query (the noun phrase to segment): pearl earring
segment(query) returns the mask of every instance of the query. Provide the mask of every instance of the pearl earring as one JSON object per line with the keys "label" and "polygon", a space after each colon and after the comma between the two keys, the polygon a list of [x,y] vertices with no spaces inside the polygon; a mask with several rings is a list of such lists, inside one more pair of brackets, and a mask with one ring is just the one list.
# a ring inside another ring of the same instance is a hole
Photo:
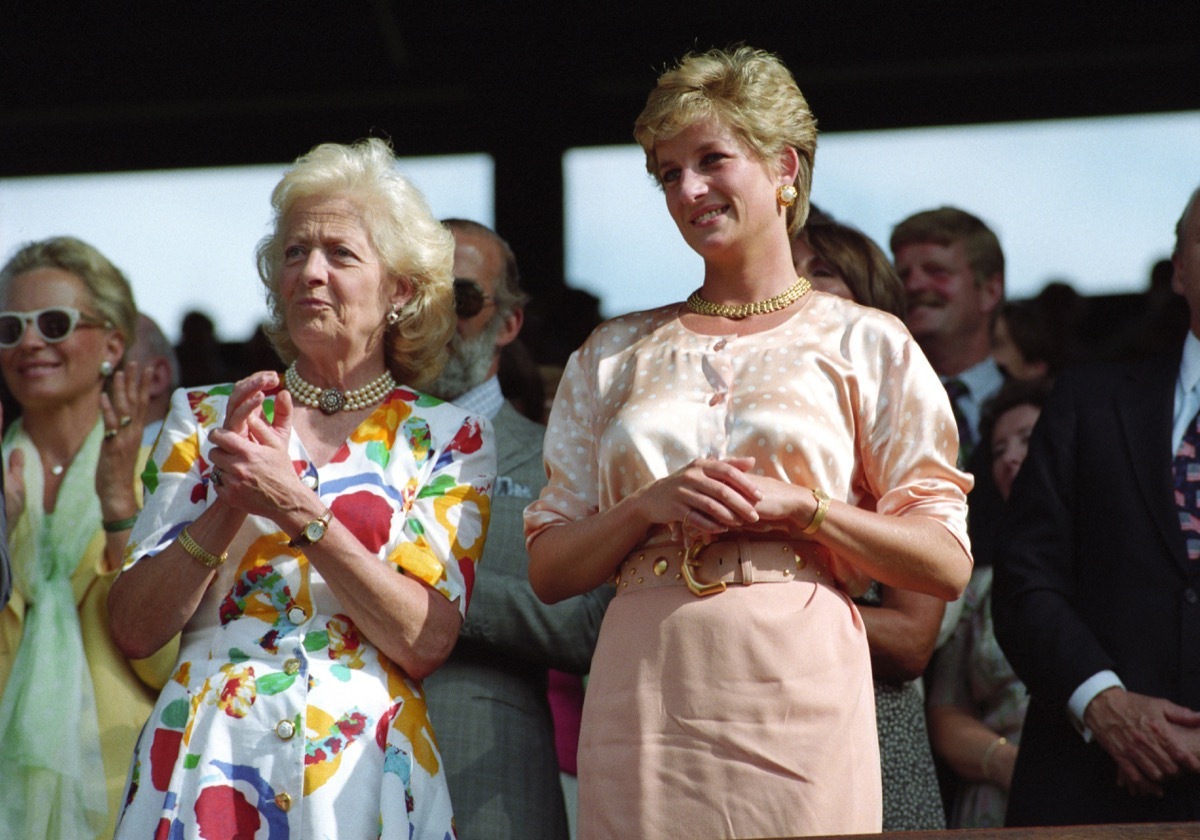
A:
{"label": "pearl earring", "polygon": [[777,200],[780,206],[787,208],[794,205],[798,197],[798,191],[794,185],[790,184],[781,185],[777,190]]}
{"label": "pearl earring", "polygon": [[99,369],[102,377],[106,378],[112,375],[114,371],[114,366],[110,361],[105,360],[100,363]]}

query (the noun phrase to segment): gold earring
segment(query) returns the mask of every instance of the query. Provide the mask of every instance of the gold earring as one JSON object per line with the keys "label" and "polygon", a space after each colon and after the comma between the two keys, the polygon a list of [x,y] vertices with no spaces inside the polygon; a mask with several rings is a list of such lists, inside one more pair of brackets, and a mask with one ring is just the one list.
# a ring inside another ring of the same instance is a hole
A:
{"label": "gold earring", "polygon": [[780,186],[777,190],[777,199],[778,203],[781,207],[788,208],[794,205],[798,197],[798,191],[793,184],[787,184]]}

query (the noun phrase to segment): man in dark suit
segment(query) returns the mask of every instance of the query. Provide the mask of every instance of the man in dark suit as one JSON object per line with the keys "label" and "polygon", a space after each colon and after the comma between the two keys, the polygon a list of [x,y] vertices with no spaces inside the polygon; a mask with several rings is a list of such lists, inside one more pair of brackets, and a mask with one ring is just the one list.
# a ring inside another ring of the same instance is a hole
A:
{"label": "man in dark suit", "polygon": [[447,220],[457,242],[454,265],[459,321],[449,364],[430,392],[490,417],[496,433],[498,472],[487,539],[459,642],[447,662],[424,682],[430,715],[444,760],[460,840],[500,840],[507,838],[566,840],[568,830],[547,690],[547,669],[586,674],[611,588],[549,606],[541,603],[530,588],[522,518],[523,508],[537,497],[546,481],[542,458],[543,426],[520,415],[502,395],[497,376],[501,348],[515,340],[522,326],[525,296],[520,288],[516,262],[508,244],[490,229],[468,220]]}
{"label": "man in dark suit", "polygon": [[1200,479],[1200,438],[1195,438],[1200,387],[1200,190],[1193,194],[1177,227],[1173,285],[1188,301],[1192,322],[1182,350],[1160,359],[1084,368],[1062,374],[1036,428],[1002,522],[1004,540],[996,559],[993,608],[996,637],[1031,694],[1009,800],[1008,825],[1026,825],[1200,820],[1200,713],[1200,650],[1200,511],[1194,486]]}

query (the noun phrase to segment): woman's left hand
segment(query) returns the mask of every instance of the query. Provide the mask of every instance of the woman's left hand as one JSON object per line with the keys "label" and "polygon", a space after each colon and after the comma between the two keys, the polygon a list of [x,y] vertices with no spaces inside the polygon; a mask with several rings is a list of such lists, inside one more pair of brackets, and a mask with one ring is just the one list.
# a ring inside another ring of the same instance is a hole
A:
{"label": "woman's left hand", "polygon": [[150,397],[153,373],[149,368],[140,368],[136,362],[129,362],[125,368],[114,372],[109,390],[100,396],[101,414],[105,431],[96,468],[95,487],[101,506],[102,518],[108,522],[135,516],[138,510],[134,479]]}

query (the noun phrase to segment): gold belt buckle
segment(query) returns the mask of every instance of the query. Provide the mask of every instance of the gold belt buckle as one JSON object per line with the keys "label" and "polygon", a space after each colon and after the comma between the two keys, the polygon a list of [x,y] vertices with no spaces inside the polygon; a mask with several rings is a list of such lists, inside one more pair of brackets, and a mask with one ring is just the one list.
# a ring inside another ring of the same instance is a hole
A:
{"label": "gold belt buckle", "polygon": [[693,595],[702,597],[723,592],[726,588],[725,582],[719,581],[712,583],[703,583],[694,576],[693,571],[699,567],[698,555],[707,546],[701,542],[696,542],[688,550],[681,569],[686,585]]}

